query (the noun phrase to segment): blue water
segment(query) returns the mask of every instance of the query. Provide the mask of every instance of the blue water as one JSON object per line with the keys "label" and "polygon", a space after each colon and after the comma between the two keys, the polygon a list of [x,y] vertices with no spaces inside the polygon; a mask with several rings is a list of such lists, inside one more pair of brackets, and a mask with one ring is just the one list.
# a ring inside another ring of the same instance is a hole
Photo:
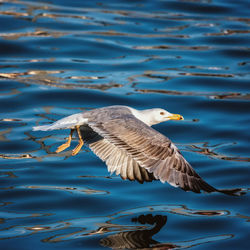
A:
{"label": "blue water", "polygon": [[[139,1],[112,0],[106,1],[71,1],[67,0],[35,1],[3,0],[0,4],[0,159],[0,248],[12,250],[55,249],[91,249],[130,248],[178,249],[182,248],[201,249],[249,249],[250,196],[249,191],[250,161],[250,54],[249,1],[197,0],[169,1],[165,0]],[[187,192],[159,182],[141,184],[123,180],[118,176],[109,176],[105,165],[86,147],[73,158],[70,150],[57,154],[53,153],[65,140],[70,131],[32,132],[32,126],[50,123],[65,116],[93,108],[117,104],[130,106],[140,109],[160,107],[185,116],[185,121],[170,121],[154,127],[170,138],[179,148],[187,160],[206,181],[217,188],[243,188],[246,194],[239,197],[227,196],[219,193],[207,194],[198,194]]]}

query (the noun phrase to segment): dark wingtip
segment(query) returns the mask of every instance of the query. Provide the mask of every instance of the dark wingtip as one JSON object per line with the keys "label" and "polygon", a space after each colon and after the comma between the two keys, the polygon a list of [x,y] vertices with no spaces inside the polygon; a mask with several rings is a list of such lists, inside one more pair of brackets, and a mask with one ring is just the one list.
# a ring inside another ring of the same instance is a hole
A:
{"label": "dark wingtip", "polygon": [[243,190],[245,189],[240,188],[236,188],[234,189],[221,189],[217,190],[218,192],[223,193],[227,195],[236,196],[241,196],[246,194],[247,193]]}
{"label": "dark wingtip", "polygon": [[241,188],[227,189],[217,189],[210,185],[206,182],[204,180],[200,179],[199,185],[199,189],[197,190],[194,189],[190,190],[196,193],[200,193],[201,190],[207,193],[210,193],[217,192],[232,196],[241,196],[246,194],[247,193],[245,189]]}

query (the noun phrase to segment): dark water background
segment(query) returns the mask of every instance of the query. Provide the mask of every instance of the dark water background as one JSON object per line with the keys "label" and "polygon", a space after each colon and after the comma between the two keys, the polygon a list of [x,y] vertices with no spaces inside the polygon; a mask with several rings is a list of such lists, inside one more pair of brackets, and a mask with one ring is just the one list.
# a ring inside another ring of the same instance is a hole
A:
{"label": "dark water background", "polygon": [[[198,249],[249,249],[250,201],[249,197],[250,155],[249,145],[250,139],[250,16],[249,1],[196,0],[178,1],[157,0],[153,1],[71,1],[67,0],[37,1],[0,1],[0,153],[0,248],[9,250],[34,249],[87,249],[156,247],[155,249],[187,248]],[[194,194],[157,182],[142,184],[121,180],[119,176],[109,176],[105,164],[86,148],[75,157],[70,157],[70,151],[57,154],[53,153],[68,135],[69,131],[31,132],[32,126],[39,124],[46,124],[68,115],[88,109],[116,104],[128,105],[138,109],[161,107],[184,116],[185,121],[164,123],[154,127],[174,141],[186,158],[206,181],[218,188],[229,188],[240,187],[245,189],[246,195],[239,197],[232,197],[220,194]]]}

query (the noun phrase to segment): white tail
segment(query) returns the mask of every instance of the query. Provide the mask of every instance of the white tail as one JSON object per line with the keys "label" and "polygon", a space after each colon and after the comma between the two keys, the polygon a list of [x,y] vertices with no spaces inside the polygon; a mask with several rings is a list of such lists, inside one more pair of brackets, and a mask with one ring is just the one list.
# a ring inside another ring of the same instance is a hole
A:
{"label": "white tail", "polygon": [[88,120],[89,119],[84,118],[82,113],[78,113],[70,116],[68,116],[57,121],[51,124],[41,126],[37,126],[33,127],[33,131],[38,131],[38,130],[42,131],[46,131],[64,129],[71,129],[78,125],[82,125],[87,124]]}
{"label": "white tail", "polygon": [[31,129],[34,131],[40,131],[38,130],[43,131],[53,130],[53,126],[49,125],[44,125],[42,126],[36,126]]}

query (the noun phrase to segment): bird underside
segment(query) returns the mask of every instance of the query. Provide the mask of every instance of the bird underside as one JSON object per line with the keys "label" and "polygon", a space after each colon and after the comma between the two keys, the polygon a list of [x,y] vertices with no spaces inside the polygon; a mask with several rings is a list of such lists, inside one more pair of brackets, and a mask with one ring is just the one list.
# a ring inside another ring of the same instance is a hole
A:
{"label": "bird underside", "polygon": [[[201,190],[209,193],[214,192],[219,192],[230,195],[242,195],[241,189],[231,189],[219,190],[206,183],[194,170],[182,156],[179,151],[173,151],[178,149],[174,146],[172,149],[172,153],[173,157],[164,160],[160,159],[156,160],[149,159],[146,161],[152,164],[146,166],[142,160],[140,162],[141,153],[121,142],[112,143],[112,142],[95,131],[88,125],[83,126],[77,126],[70,131],[70,134],[66,142],[57,148],[56,153],[58,153],[70,147],[73,134],[75,131],[79,139],[78,145],[72,150],[72,156],[78,154],[85,142],[89,147],[100,159],[106,163],[109,172],[112,174],[120,175],[123,180],[127,179],[131,181],[138,181],[139,183],[148,182],[155,180],[161,180],[162,183],[166,181],[173,186],[178,187],[186,191],[192,191],[199,194]],[[174,158],[175,153],[179,158]],[[145,150],[146,153],[147,146]]]}

